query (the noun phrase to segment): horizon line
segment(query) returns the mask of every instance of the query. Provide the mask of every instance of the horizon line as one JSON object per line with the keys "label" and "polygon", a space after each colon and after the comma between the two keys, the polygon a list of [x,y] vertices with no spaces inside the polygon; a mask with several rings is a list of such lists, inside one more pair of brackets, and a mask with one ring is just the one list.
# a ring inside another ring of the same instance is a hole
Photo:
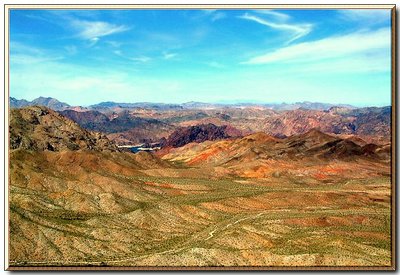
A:
{"label": "horizon line", "polygon": [[59,99],[52,97],[40,96],[31,100],[28,100],[23,98],[19,99],[15,97],[9,96],[9,100],[13,98],[17,100],[23,100],[31,102],[39,98],[54,99],[60,102],[68,105],[72,107],[89,107],[100,104],[104,103],[125,104],[149,104],[172,105],[181,105],[191,103],[209,104],[218,105],[224,105],[224,106],[245,104],[254,105],[290,105],[306,103],[315,104],[322,104],[333,105],[332,107],[342,106],[345,105],[349,107],[363,108],[366,107],[385,107],[392,106],[392,103],[380,105],[363,105],[348,103],[336,103],[315,101],[303,100],[305,101],[285,102],[287,101],[277,102],[271,102],[252,100],[228,100],[227,99],[225,103],[224,100],[211,102],[190,100],[191,101],[179,102],[168,103],[162,102],[142,101],[128,102],[104,101],[99,101],[101,102],[85,105],[77,105],[71,104],[65,101],[60,101]]}

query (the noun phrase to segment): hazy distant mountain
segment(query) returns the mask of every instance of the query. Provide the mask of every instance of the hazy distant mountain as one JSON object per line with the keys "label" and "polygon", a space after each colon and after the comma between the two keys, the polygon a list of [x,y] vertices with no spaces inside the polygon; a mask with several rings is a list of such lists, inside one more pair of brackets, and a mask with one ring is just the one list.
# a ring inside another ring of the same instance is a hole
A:
{"label": "hazy distant mountain", "polygon": [[30,104],[30,102],[26,100],[22,99],[22,100],[15,99],[17,98],[10,97],[10,106],[14,108],[19,108],[27,106],[31,105]]}
{"label": "hazy distant mountain", "polygon": [[154,103],[146,102],[126,103],[106,102],[101,102],[101,103],[90,105],[89,108],[94,109],[104,109],[125,108],[127,109],[132,108],[138,108],[157,109],[183,109],[181,108],[183,107],[178,104],[174,104]]}
{"label": "hazy distant mountain", "polygon": [[[357,107],[347,104],[336,104],[313,102],[308,101],[292,103],[269,103],[235,102],[213,103],[198,102],[192,101],[180,104],[158,103],[147,102],[121,103],[109,101],[91,105],[86,108],[101,111],[120,109],[128,109],[139,108],[159,110],[200,109],[214,109],[228,107],[235,107],[239,108],[246,107],[261,107],[279,111],[284,110],[308,109],[313,110],[327,110],[334,107],[354,109]],[[23,99],[20,100],[10,97],[10,106],[17,108],[36,105],[45,106],[55,110],[64,110],[72,107],[66,103],[61,102],[56,99],[49,97],[40,97],[30,102]]]}
{"label": "hazy distant mountain", "polygon": [[66,103],[58,101],[57,99],[49,97],[41,97],[37,98],[30,102],[24,99],[20,100],[10,97],[10,107],[15,108],[19,108],[29,106],[44,106],[57,111],[59,110],[63,110],[69,107],[70,107],[70,105]]}
{"label": "hazy distant mountain", "polygon": [[207,104],[210,108],[210,106],[219,107],[223,106],[246,107],[252,107],[250,106],[257,107],[255,106],[269,108],[275,110],[293,110],[303,108],[301,109],[320,110],[327,110],[333,107],[340,107],[353,109],[357,107],[347,104],[333,104],[329,103],[311,102],[308,101],[292,103],[273,103],[251,102],[233,102],[228,101],[215,104],[211,104],[195,102],[191,103],[190,107],[200,107],[204,104]]}

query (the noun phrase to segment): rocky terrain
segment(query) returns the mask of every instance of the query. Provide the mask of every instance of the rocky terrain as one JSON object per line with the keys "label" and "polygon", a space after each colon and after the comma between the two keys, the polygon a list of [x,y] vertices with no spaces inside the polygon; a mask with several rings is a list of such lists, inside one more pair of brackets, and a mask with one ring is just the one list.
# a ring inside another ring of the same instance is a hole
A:
{"label": "rocky terrain", "polygon": [[239,137],[243,134],[240,131],[232,127],[224,125],[225,126],[218,126],[211,124],[204,124],[186,127],[177,130],[172,133],[162,144],[163,147],[180,147],[193,142],[200,143],[206,141],[211,141],[216,140],[227,139],[235,137]]}
{"label": "rocky terrain", "polygon": [[110,142],[104,134],[91,132],[83,129],[76,123],[62,116],[58,113],[45,107],[36,106],[19,109],[12,109],[10,113],[9,140],[11,149],[20,149],[42,151],[83,150],[81,149],[100,151],[106,150],[111,151],[118,150],[114,143]]}
{"label": "rocky terrain", "polygon": [[132,145],[145,142],[158,142],[182,127],[187,127],[206,124],[213,124],[217,126],[226,126],[237,129],[244,135],[253,133],[262,132],[278,137],[285,137],[305,133],[314,128],[318,129],[323,132],[348,138],[351,137],[360,138],[368,143],[386,144],[390,142],[391,116],[391,107],[379,107],[357,108],[347,105],[337,105],[306,102],[291,104],[215,104],[192,102],[181,104],[144,103],[124,103],[104,102],[86,107],[70,106],[51,98],[39,98],[31,102],[10,98],[11,107],[22,107],[28,105],[42,105],[59,111],[63,115],[78,123],[83,128],[105,133],[110,139],[121,145],[130,144]]}
{"label": "rocky terrain", "polygon": [[383,146],[372,144],[367,144],[363,146],[358,145],[350,140],[338,138],[313,129],[306,133],[281,139],[270,136],[264,133],[258,133],[237,139],[202,143],[198,144],[192,143],[176,149],[162,150],[158,153],[165,160],[184,162],[186,165],[218,168],[226,174],[244,177],[269,177],[276,173],[290,173],[287,169],[291,166],[291,170],[308,169],[312,166],[325,166],[329,163],[334,162],[336,166],[343,167],[337,170],[339,174],[346,172],[350,178],[357,165],[364,163],[367,167],[372,161],[377,165],[387,166],[390,159],[391,147],[387,145]]}
{"label": "rocky terrain", "polygon": [[88,111],[80,112],[72,110],[64,110],[66,111],[59,112],[64,116],[80,124],[83,128],[104,133],[111,139],[121,145],[126,144],[134,144],[146,142],[155,142],[172,132],[176,127],[173,126],[156,119],[150,118],[144,118],[136,116],[128,111],[124,111],[118,114],[111,114],[110,117],[97,111]]}
{"label": "rocky terrain", "polygon": [[[143,267],[164,266],[248,266],[363,267],[386,268],[392,265],[391,170],[391,144],[383,139],[376,145],[362,135],[354,134],[359,129],[374,132],[374,138],[385,132],[390,122],[384,108],[355,110],[341,108],[322,111],[296,110],[300,114],[297,119],[290,111],[278,112],[273,110],[226,108],[218,110],[201,110],[206,115],[194,115],[200,110],[166,111],[143,109],[117,112],[63,112],[64,116],[46,107],[33,106],[10,110],[9,193],[9,257],[11,267],[72,266],[139,266]],[[169,133],[165,132],[169,145],[156,153],[143,152],[135,153],[119,151],[115,143],[99,131],[98,125],[107,125],[127,133],[138,125],[154,122],[155,126],[171,125],[176,128]],[[273,116],[281,116],[282,121],[291,125],[286,127],[279,126],[274,134],[256,130],[269,120],[280,125]],[[342,124],[327,125],[350,134],[323,132],[320,127],[340,118]],[[355,126],[342,126],[351,119]],[[67,117],[87,126],[85,129]],[[216,123],[199,123],[209,119]],[[247,127],[252,128],[255,132],[246,132]]]}

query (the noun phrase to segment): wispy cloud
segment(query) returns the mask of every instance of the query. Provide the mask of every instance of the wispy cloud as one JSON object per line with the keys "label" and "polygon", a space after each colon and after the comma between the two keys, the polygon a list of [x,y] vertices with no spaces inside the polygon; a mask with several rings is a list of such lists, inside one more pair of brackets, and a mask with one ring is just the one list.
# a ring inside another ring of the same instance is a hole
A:
{"label": "wispy cloud", "polygon": [[273,17],[277,20],[282,21],[286,21],[290,19],[290,16],[284,13],[275,11],[274,10],[270,10],[258,9],[260,10],[255,10],[253,11],[260,14],[269,15]]}
{"label": "wispy cloud", "polygon": [[206,13],[204,14],[209,14],[213,13],[217,11],[216,9],[202,9],[202,12]]}
{"label": "wispy cloud", "polygon": [[90,41],[94,44],[102,37],[108,36],[113,34],[127,31],[129,28],[124,25],[117,25],[102,21],[90,21],[84,20],[74,19],[70,21],[71,26],[78,31],[77,36],[82,39]]}
{"label": "wispy cloud", "polygon": [[390,49],[390,30],[385,28],[369,32],[360,32],[348,34],[349,35],[336,36],[314,41],[302,43],[282,48],[270,53],[254,57],[243,63],[248,64],[263,64],[277,62],[295,63],[302,62],[311,62],[317,60],[339,57],[349,56],[351,59],[351,55],[358,54],[367,53],[374,50]]}
{"label": "wispy cloud", "polygon": [[391,17],[391,10],[387,9],[344,9],[342,10],[338,10],[339,15],[340,15],[342,20],[353,21],[359,21],[363,24],[372,25],[379,24],[383,22],[389,22]]}
{"label": "wispy cloud", "polygon": [[106,41],[106,43],[115,48],[119,48],[122,44],[121,42],[113,41]]}
{"label": "wispy cloud", "polygon": [[[285,43],[288,44],[308,34],[312,31],[313,25],[311,24],[292,24],[277,22],[273,22],[272,20],[268,20],[248,13],[243,14],[245,15],[239,16],[239,18],[256,22],[258,23],[274,29],[288,32],[292,33],[291,38]],[[275,16],[276,18],[276,12],[274,12]]]}
{"label": "wispy cloud", "polygon": [[195,18],[205,18],[203,17],[209,18],[213,22],[226,18],[227,16],[225,12],[222,12],[215,9],[205,9],[200,11],[202,11],[202,13],[199,17],[195,16]]}
{"label": "wispy cloud", "polygon": [[10,63],[12,64],[27,65],[40,64],[61,60],[65,57],[59,56],[51,56],[47,57],[41,56],[35,56],[24,54],[14,54],[10,56]]}
{"label": "wispy cloud", "polygon": [[167,60],[175,58],[177,55],[176,53],[168,53],[164,52],[163,55],[163,59]]}
{"label": "wispy cloud", "polygon": [[36,47],[29,46],[23,43],[15,41],[10,41],[9,45],[10,47],[10,54],[17,53],[32,55],[45,55],[44,50],[40,49]]}
{"label": "wispy cloud", "polygon": [[97,37],[93,37],[94,38],[90,38],[88,41],[88,42],[87,46],[90,47],[94,46],[100,39]]}
{"label": "wispy cloud", "polygon": [[153,59],[147,56],[138,56],[140,57],[136,57],[128,58],[131,60],[137,62],[146,63],[152,60]]}
{"label": "wispy cloud", "polygon": [[12,41],[10,41],[10,60],[11,64],[29,65],[60,60],[64,58],[63,56],[57,53],[50,51],[45,50],[35,47],[23,44],[23,43]]}
{"label": "wispy cloud", "polygon": [[216,12],[218,13],[214,13],[211,17],[211,21],[215,22],[215,21],[223,19],[227,17],[225,13],[221,12]]}
{"label": "wispy cloud", "polygon": [[170,101],[174,101],[173,93],[181,89],[180,82],[172,79],[148,78],[136,75],[132,67],[116,69],[102,66],[92,67],[81,66],[58,62],[37,63],[34,70],[29,66],[15,66],[11,68],[12,72],[10,76],[10,80],[12,96],[31,100],[40,96],[50,96],[74,105],[86,105],[98,102],[111,100],[123,102],[146,101],[151,101],[154,97],[153,91],[162,91],[169,94]]}
{"label": "wispy cloud", "polygon": [[153,59],[147,56],[144,56],[132,57],[125,54],[120,50],[116,50],[112,52],[114,53],[114,54],[128,60],[139,63],[146,63],[152,60]]}

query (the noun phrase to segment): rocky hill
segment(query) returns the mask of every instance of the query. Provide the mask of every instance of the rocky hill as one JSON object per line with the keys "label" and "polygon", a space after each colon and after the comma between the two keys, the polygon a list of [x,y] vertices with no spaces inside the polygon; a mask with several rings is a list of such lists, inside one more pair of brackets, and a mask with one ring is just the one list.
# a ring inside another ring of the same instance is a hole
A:
{"label": "rocky hill", "polygon": [[137,116],[128,111],[124,111],[120,113],[109,116],[106,115],[97,111],[91,111],[79,112],[71,110],[66,110],[59,112],[63,115],[76,122],[83,128],[100,132],[107,134],[108,137],[119,144],[127,144],[147,142],[154,142],[171,133],[175,128],[175,127],[159,120],[151,118],[145,118]]}
{"label": "rocky hill", "polygon": [[241,132],[234,128],[226,125],[222,126],[218,126],[211,124],[205,124],[192,126],[179,129],[172,133],[161,146],[166,147],[180,147],[192,142],[200,143],[206,141],[218,140],[241,136]]}
{"label": "rocky hill", "polygon": [[82,127],[89,130],[99,130],[99,128],[102,128],[101,125],[106,125],[110,120],[106,115],[100,112],[96,111],[85,111],[81,112],[72,110],[66,110],[58,112],[62,115],[68,118],[77,123]]}
{"label": "rocky hill", "polygon": [[166,160],[183,162],[195,166],[208,167],[206,166],[219,167],[223,167],[234,173],[238,174],[242,176],[251,171],[255,171],[265,169],[269,170],[273,169],[273,163],[284,163],[283,165],[287,167],[293,166],[315,165],[319,163],[325,163],[333,161],[339,161],[347,163],[355,163],[359,161],[375,162],[380,161],[386,162],[390,160],[390,147],[371,144],[360,146],[350,140],[343,139],[323,133],[317,129],[313,129],[304,134],[297,135],[282,139],[273,137],[264,133],[258,133],[235,139],[219,141],[210,141],[198,144],[193,143],[177,148],[168,151],[162,158]]}
{"label": "rocky hill", "polygon": [[39,151],[87,150],[102,151],[116,151],[117,149],[114,143],[110,142],[104,134],[90,132],[83,129],[76,123],[48,108],[41,106],[32,106],[18,109],[11,109],[10,114],[10,123],[9,127],[10,141],[10,149],[23,149]]}

